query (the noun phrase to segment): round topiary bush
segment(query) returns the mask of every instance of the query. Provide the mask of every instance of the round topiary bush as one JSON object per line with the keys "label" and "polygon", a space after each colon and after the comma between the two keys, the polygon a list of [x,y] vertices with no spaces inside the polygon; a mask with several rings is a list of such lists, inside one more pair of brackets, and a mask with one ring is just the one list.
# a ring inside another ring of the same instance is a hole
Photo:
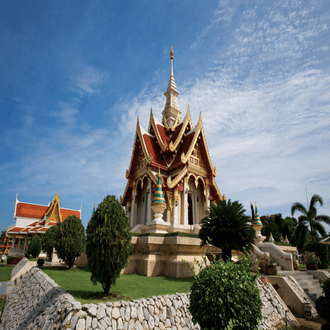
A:
{"label": "round topiary bush", "polygon": [[193,317],[193,322],[198,323],[203,330],[206,329],[257,329],[258,324],[262,317],[261,309],[262,303],[259,290],[254,278],[249,271],[249,262],[242,260],[238,263],[234,263],[229,261],[220,260],[212,263],[201,271],[194,279],[191,290],[190,303],[190,311]]}

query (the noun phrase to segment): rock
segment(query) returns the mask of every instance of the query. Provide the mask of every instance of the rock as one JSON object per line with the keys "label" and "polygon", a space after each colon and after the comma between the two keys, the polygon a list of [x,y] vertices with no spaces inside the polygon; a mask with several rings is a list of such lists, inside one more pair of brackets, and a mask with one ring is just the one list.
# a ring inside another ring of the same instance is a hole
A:
{"label": "rock", "polygon": [[77,324],[75,329],[78,330],[85,330],[86,328],[86,322],[84,318],[82,318],[78,320]]}
{"label": "rock", "polygon": [[120,316],[120,310],[117,308],[113,308],[112,311],[112,318],[114,319],[118,319]]}

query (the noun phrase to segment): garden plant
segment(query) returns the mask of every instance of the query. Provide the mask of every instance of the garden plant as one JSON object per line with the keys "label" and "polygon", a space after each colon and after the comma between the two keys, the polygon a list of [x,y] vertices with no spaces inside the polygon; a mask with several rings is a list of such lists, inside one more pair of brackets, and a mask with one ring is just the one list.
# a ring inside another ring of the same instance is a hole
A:
{"label": "garden plant", "polygon": [[87,244],[86,251],[88,259],[88,264],[91,270],[91,280],[95,285],[97,282],[101,283],[104,293],[108,296],[110,287],[116,283],[116,279],[120,276],[120,271],[128,265],[129,259],[133,251],[133,246],[131,242],[131,237],[129,221],[125,211],[117,199],[113,196],[108,196],[101,202],[88,224],[87,231]]}
{"label": "garden plant", "polygon": [[39,257],[38,256],[42,249],[42,243],[41,238],[37,235],[35,235],[32,239],[29,245],[27,253],[28,255],[32,255],[33,258]]}
{"label": "garden plant", "polygon": [[318,313],[327,323],[322,325],[322,330],[330,330],[330,282],[330,278],[329,278],[324,282],[323,286],[323,290],[324,296],[320,296],[316,301],[315,307],[316,307]]}
{"label": "garden plant", "polygon": [[43,250],[47,253],[48,257],[51,258],[51,253],[52,253],[59,235],[59,226],[52,226],[46,231],[42,238],[42,246]]}
{"label": "garden plant", "polygon": [[255,231],[250,224],[250,219],[245,214],[245,210],[242,204],[237,201],[232,202],[229,198],[229,201],[225,200],[212,204],[207,210],[206,215],[201,221],[201,228],[199,233],[199,237],[202,241],[202,245],[211,244],[222,249],[222,257],[224,261],[231,259],[231,250],[237,250],[242,251],[244,250],[249,251],[255,237]]}
{"label": "garden plant", "polygon": [[248,330],[257,329],[258,324],[262,317],[262,302],[260,296],[259,290],[255,281],[255,276],[250,275],[250,269],[252,265],[251,259],[244,257],[240,257],[237,263],[222,260],[211,262],[211,264],[200,271],[199,274],[194,276],[193,283],[191,288],[190,305],[190,311],[193,317],[193,322],[199,324],[202,329]]}
{"label": "garden plant", "polygon": [[73,266],[75,259],[81,255],[84,252],[86,240],[85,235],[85,230],[80,219],[74,215],[70,215],[61,223],[57,224],[58,229],[56,243],[55,247],[58,254],[58,257],[64,261],[68,264],[69,269]]}

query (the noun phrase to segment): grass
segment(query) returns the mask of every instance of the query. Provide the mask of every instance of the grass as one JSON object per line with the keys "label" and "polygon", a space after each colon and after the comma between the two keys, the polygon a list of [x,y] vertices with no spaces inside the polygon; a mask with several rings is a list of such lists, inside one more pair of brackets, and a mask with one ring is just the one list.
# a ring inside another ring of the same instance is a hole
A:
{"label": "grass", "polygon": [[14,266],[7,266],[3,267],[0,267],[0,282],[6,281],[10,281],[11,276],[11,272]]}
{"label": "grass", "polygon": [[168,277],[147,277],[135,274],[122,275],[116,280],[116,285],[111,287],[110,291],[112,292],[111,296],[103,296],[103,289],[99,282],[95,287],[90,280],[91,274],[87,268],[73,268],[69,270],[61,268],[50,268],[42,267],[41,269],[51,278],[66,291],[72,295],[76,300],[82,303],[96,303],[100,301],[119,300],[128,300],[144,298],[167,294],[172,294],[185,292],[189,292],[193,279],[191,278],[183,279],[179,279]]}

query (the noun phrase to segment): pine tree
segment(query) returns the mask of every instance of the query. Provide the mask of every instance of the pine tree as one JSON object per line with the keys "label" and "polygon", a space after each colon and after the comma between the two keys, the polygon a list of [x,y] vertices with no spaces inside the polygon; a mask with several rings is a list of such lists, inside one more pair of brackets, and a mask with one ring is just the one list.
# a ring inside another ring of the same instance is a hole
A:
{"label": "pine tree", "polygon": [[58,238],[55,247],[58,254],[58,257],[64,261],[68,264],[69,269],[73,266],[74,260],[82,254],[85,248],[86,239],[85,236],[85,230],[79,218],[71,215],[66,218],[62,223],[58,224]]}
{"label": "pine tree", "polygon": [[58,239],[59,231],[59,227],[57,226],[52,226],[46,231],[42,238],[42,247],[44,251],[48,254],[49,258],[51,258],[51,253],[52,253]]}
{"label": "pine tree", "polygon": [[88,259],[88,263],[91,269],[91,280],[96,286],[96,282],[100,282],[103,288],[105,294],[109,295],[110,287],[115,284],[116,280],[120,275],[120,271],[129,264],[129,258],[133,251],[133,246],[131,242],[131,237],[129,221],[125,212],[122,206],[114,196],[107,196],[98,207],[88,224],[87,231],[87,244],[86,251]]}
{"label": "pine tree", "polygon": [[32,239],[29,245],[27,253],[31,255],[32,255],[33,259],[34,258],[38,257],[39,254],[42,249],[42,247],[41,238],[37,235],[35,235]]}

